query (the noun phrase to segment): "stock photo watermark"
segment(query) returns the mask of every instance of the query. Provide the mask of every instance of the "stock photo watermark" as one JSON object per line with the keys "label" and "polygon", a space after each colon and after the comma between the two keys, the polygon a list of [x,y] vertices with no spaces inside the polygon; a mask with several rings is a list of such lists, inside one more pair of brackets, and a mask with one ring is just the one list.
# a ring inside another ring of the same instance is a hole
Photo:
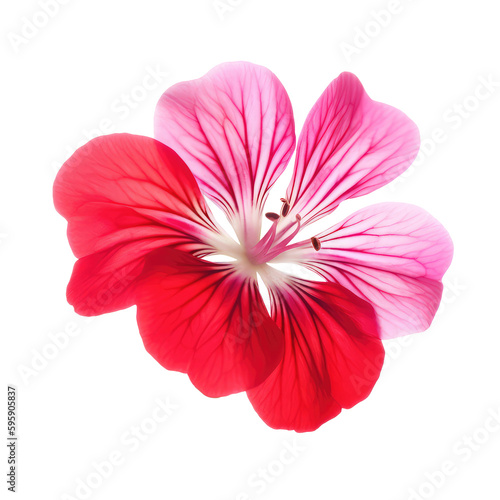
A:
{"label": "stock photo watermark", "polygon": [[466,293],[469,287],[466,283],[457,276],[445,276],[442,281],[443,281],[443,291],[440,306],[437,312],[436,311],[435,321],[438,321],[442,317],[452,304],[455,304],[458,299],[465,293]]}
{"label": "stock photo watermark", "polygon": [[17,370],[22,382],[27,386],[36,380],[48,367],[56,359],[70,346],[71,342],[83,332],[85,324],[88,324],[95,319],[93,317],[85,318],[78,318],[73,321],[67,321],[62,328],[56,331],[48,333],[45,342],[38,348],[31,349],[28,360],[18,365]]}
{"label": "stock photo watermark", "polygon": [[245,0],[213,0],[212,5],[220,20],[223,21],[225,18],[226,14],[234,12]]}
{"label": "stock photo watermark", "polygon": [[0,248],[4,245],[8,237],[8,234],[1,231],[1,228],[0,231]]}
{"label": "stock photo watermark", "polygon": [[11,492],[16,492],[17,482],[17,467],[18,461],[17,442],[18,438],[17,433],[17,388],[10,384],[7,388],[7,447],[8,451],[7,458],[7,489]]}
{"label": "stock photo watermark", "polygon": [[118,444],[101,458],[93,461],[85,472],[74,480],[74,489],[69,493],[64,493],[60,496],[60,500],[87,500],[108,480],[112,477],[116,470],[124,466],[132,455],[155,433],[160,429],[165,422],[171,418],[174,413],[178,411],[179,406],[171,402],[168,397],[157,397],[155,401],[155,405],[150,414],[142,419],[136,424],[132,425],[121,433]]}
{"label": "stock photo watermark", "polygon": [[72,0],[38,0],[38,9],[30,15],[22,17],[19,22],[19,26],[17,30],[8,33],[7,38],[14,53],[17,54],[44,30],[59,13],[63,7],[72,2]]}
{"label": "stock photo watermark", "polygon": [[449,482],[452,477],[456,476],[473,457],[479,453],[488,442],[500,433],[500,406],[489,409],[481,424],[476,427],[472,432],[465,433],[455,441],[451,448],[451,456],[444,460],[436,467],[424,473],[424,480],[416,487],[409,489],[407,500],[427,500],[433,497]]}
{"label": "stock photo watermark", "polygon": [[241,491],[234,496],[234,500],[250,500],[262,494],[283,475],[290,466],[297,461],[300,457],[307,449],[305,445],[296,438],[283,441],[281,450],[277,453],[275,457],[264,465],[260,467],[249,475],[246,482],[246,489]]}
{"label": "stock photo watermark", "polygon": [[[446,276],[443,280],[443,292],[439,309],[436,313],[433,324],[434,325],[450,306],[453,304],[467,291],[468,287],[457,277],[450,277]],[[384,346],[385,352],[383,362],[383,370],[385,371],[397,361],[415,342],[417,338],[413,335],[405,335],[407,336],[398,337],[384,342]],[[365,367],[362,375],[352,375],[351,380],[355,383],[357,388],[360,389],[371,386],[374,380],[378,379],[379,373],[377,360],[371,360]]]}
{"label": "stock photo watermark", "polygon": [[348,41],[342,41],[339,46],[347,62],[350,63],[354,57],[360,54],[373,43],[374,40],[392,24],[395,18],[405,11],[406,5],[414,2],[414,0],[389,0],[385,7],[380,9],[370,11],[370,18],[353,29],[354,33]]}
{"label": "stock photo watermark", "polygon": [[122,92],[111,102],[109,107],[110,113],[102,118],[92,127],[83,129],[77,142],[66,145],[64,159],[61,161],[53,161],[52,166],[53,173],[56,173],[67,158],[73,154],[76,150],[94,138],[104,135],[115,133],[120,123],[128,119],[135,110],[150,97],[151,93],[168,80],[171,76],[171,72],[162,68],[158,63],[154,66],[146,66],[143,73],[138,82],[127,90]]}
{"label": "stock photo watermark", "polygon": [[465,95],[457,102],[449,106],[442,112],[440,124],[432,129],[421,141],[421,146],[418,154],[412,165],[403,173],[387,186],[387,189],[393,191],[410,177],[436,153],[442,145],[446,143],[454,135],[452,134],[462,128],[479,110],[484,103],[492,98],[497,94],[500,87],[500,80],[494,75],[490,74],[486,76],[478,75],[476,83],[473,89]]}
{"label": "stock photo watermark", "polygon": [[[18,364],[17,371],[24,385],[28,385],[38,378],[40,374],[46,370],[71,344],[83,331],[85,327],[96,319],[95,316],[78,316],[73,320],[67,321],[64,325],[62,329],[47,334],[47,340],[37,349],[31,349],[29,359],[29,361]],[[103,289],[99,291],[96,297],[88,297],[85,303],[85,308],[98,314],[100,309],[111,302],[115,296],[121,292],[134,281],[135,277],[121,270],[114,273],[110,278]]]}

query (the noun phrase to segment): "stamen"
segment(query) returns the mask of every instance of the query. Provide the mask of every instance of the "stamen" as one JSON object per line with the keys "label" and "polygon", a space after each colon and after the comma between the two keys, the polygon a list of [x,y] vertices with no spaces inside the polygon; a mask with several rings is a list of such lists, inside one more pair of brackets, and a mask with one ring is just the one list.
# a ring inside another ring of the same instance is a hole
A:
{"label": "stamen", "polygon": [[315,237],[312,237],[311,240],[312,245],[315,250],[315,251],[319,251],[321,248],[321,243],[319,239]]}
{"label": "stamen", "polygon": [[286,199],[282,198],[283,206],[281,212],[281,216],[273,212],[269,212],[265,214],[266,218],[270,220],[273,224],[255,247],[251,251],[251,259],[254,264],[258,264],[270,261],[276,256],[283,252],[290,241],[292,241],[298,233],[301,227],[301,217],[299,213],[295,215],[294,220],[290,220],[282,221],[282,217],[284,217],[290,212],[291,206]]}
{"label": "stamen", "polygon": [[266,218],[272,221],[275,221],[279,219],[280,217],[279,215],[273,212],[269,212],[265,214]]}
{"label": "stamen", "polygon": [[264,253],[265,254],[272,245],[276,236],[277,228],[279,219],[274,221],[272,225],[268,231],[254,248],[254,255],[256,256],[260,255]]}
{"label": "stamen", "polygon": [[292,222],[290,221],[276,236],[271,246],[266,249],[266,257],[268,261],[273,259],[276,256],[283,252],[290,241],[292,241],[298,233],[301,226],[300,215],[298,219],[296,216],[296,221]]}

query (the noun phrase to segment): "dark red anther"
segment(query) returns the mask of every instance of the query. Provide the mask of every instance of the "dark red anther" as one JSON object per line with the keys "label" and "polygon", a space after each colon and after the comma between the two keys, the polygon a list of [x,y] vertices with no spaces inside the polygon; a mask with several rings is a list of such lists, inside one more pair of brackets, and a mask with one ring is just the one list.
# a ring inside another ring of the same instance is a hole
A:
{"label": "dark red anther", "polygon": [[281,212],[281,216],[286,217],[288,214],[290,209],[290,205],[285,199]]}
{"label": "dark red anther", "polygon": [[269,212],[265,214],[266,218],[272,221],[275,221],[279,219],[280,217],[279,215],[273,212]]}
{"label": "dark red anther", "polygon": [[319,251],[321,248],[321,243],[319,239],[315,237],[312,237],[311,240],[312,245],[315,250],[315,251]]}

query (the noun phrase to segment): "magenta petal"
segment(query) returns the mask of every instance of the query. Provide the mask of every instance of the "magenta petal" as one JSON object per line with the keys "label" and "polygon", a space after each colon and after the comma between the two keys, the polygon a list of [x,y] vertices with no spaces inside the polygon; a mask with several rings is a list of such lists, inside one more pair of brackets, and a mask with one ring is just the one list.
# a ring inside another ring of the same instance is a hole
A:
{"label": "magenta petal", "polygon": [[287,93],[275,75],[264,67],[242,62],[219,65],[200,79],[176,84],[165,92],[157,105],[155,117],[155,137],[175,150],[188,165],[198,181],[202,191],[224,210],[232,222],[239,237],[254,244],[258,238],[260,227],[259,217],[269,189],[285,168],[295,147],[295,137],[292,107]]}
{"label": "magenta petal", "polygon": [[425,211],[416,206],[398,203],[383,203],[364,208],[318,236],[321,243],[321,251],[315,251],[310,246],[290,251],[282,255],[282,260],[293,258],[317,272],[329,281],[340,284],[372,304],[377,315],[382,338],[387,339],[425,330],[430,325],[439,305],[442,293],[441,279],[451,262],[453,251],[452,241],[443,226]]}
{"label": "magenta petal", "polygon": [[350,73],[343,73],[332,82],[315,104],[308,116],[298,142],[295,168],[292,180],[288,188],[287,197],[292,206],[293,214],[301,214],[303,223],[310,223],[333,211],[341,201],[369,193],[391,181],[408,168],[418,153],[420,141],[417,127],[404,113],[388,105],[374,101],[368,97],[357,77]]}

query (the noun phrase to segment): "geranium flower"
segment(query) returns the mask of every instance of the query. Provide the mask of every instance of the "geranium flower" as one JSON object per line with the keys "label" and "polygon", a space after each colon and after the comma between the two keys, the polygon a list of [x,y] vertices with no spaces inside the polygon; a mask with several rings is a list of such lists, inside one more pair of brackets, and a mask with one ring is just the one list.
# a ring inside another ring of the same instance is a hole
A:
{"label": "geranium flower", "polygon": [[[295,148],[294,120],[290,100],[278,78],[266,68],[247,63],[231,63],[218,66],[201,79],[175,85],[165,92],[156,109],[154,139],[120,133],[95,139],[76,151],[59,172],[54,185],[55,207],[68,221],[68,238],[77,260],[67,291],[68,301],[80,315],[99,315],[136,305],[139,329],[147,351],[166,368],[187,373],[195,386],[207,396],[218,397],[246,390],[254,409],[270,427],[310,431],[367,397],[378,378],[385,357],[381,340],[424,330],[430,325],[441,299],[443,275],[452,260],[452,242],[443,227],[420,207],[399,203],[385,203],[367,207],[315,237],[301,241],[296,236],[302,228],[332,213],[343,200],[367,194],[393,180],[411,164],[419,148],[419,133],[413,122],[397,109],[370,99],[355,76],[345,72],[329,85],[308,116],[298,142],[292,181],[282,199],[281,213],[266,213],[273,224],[261,239],[261,221],[269,190],[284,170]],[[318,273],[318,282],[292,277],[268,265],[280,262],[297,263]],[[204,195],[224,210],[239,240],[231,239],[215,220],[205,202]],[[259,273],[270,292],[271,312],[267,312],[256,281]],[[210,262],[205,258],[216,255],[233,256],[234,262]]]}

